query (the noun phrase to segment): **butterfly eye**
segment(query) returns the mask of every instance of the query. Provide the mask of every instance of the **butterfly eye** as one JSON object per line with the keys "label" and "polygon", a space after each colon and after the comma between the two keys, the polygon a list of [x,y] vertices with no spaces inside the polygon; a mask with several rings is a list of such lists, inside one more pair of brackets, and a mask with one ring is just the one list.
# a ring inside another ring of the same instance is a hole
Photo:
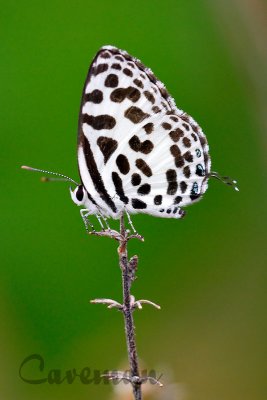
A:
{"label": "butterfly eye", "polygon": [[77,190],[76,192],[76,196],[77,200],[81,202],[83,199],[84,195],[83,186],[81,185],[79,185]]}

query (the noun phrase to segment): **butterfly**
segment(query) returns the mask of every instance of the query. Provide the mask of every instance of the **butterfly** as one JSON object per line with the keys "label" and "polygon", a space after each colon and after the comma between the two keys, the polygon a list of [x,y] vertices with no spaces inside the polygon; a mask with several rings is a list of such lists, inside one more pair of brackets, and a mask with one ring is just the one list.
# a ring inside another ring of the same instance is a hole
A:
{"label": "butterfly", "polygon": [[189,115],[177,107],[174,100],[169,94],[162,82],[158,80],[150,69],[145,66],[136,58],[124,51],[112,46],[104,46],[98,52],[92,62],[87,75],[82,95],[78,127],[78,163],[81,185],[64,175],[55,173],[77,184],[75,189],[70,191],[72,199],[76,205],[83,207],[80,212],[86,226],[92,225],[87,218],[91,215],[96,215],[103,228],[102,219],[106,220],[110,217],[116,219],[125,211],[132,226],[130,214],[142,213],[158,217],[179,219],[185,216],[184,207],[197,202],[207,190],[209,177],[214,177],[223,181],[237,190],[236,182],[211,171],[211,164],[207,139],[198,123]]}

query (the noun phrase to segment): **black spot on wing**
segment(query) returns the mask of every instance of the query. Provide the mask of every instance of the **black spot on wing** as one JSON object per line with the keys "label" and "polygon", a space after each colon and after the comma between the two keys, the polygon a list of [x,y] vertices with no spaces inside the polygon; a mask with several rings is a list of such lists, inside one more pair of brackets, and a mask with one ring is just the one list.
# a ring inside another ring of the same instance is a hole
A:
{"label": "black spot on wing", "polygon": [[190,128],[188,124],[187,123],[183,123],[182,125],[188,132],[190,129]]}
{"label": "black spot on wing", "polygon": [[149,154],[152,150],[154,146],[152,142],[148,140],[141,142],[138,136],[134,135],[129,141],[129,144],[132,149],[133,150],[137,152],[139,151],[145,154]]}
{"label": "black spot on wing", "polygon": [[152,109],[154,113],[158,113],[162,110],[157,106],[153,106]]}
{"label": "black spot on wing", "polygon": [[96,130],[108,129],[112,129],[116,124],[116,121],[112,116],[108,115],[105,114],[105,115],[94,116],[86,114],[83,114],[83,120],[82,118],[83,123],[86,123],[91,126]]}
{"label": "black spot on wing", "polygon": [[189,148],[190,146],[191,148],[191,142],[189,138],[188,137],[184,137],[182,141],[185,147]]}
{"label": "black spot on wing", "polygon": [[156,195],[154,198],[154,204],[157,205],[161,205],[162,203],[162,195]]}
{"label": "black spot on wing", "polygon": [[197,157],[200,158],[202,153],[201,153],[200,149],[196,149],[195,152]]}
{"label": "black spot on wing", "polygon": [[132,77],[133,76],[133,72],[128,68],[125,68],[124,67],[123,72],[126,76]]}
{"label": "black spot on wing", "polygon": [[142,81],[138,79],[134,79],[133,81],[135,85],[139,87],[139,88],[143,88],[144,87]]}
{"label": "black spot on wing", "polygon": [[100,63],[102,64],[97,64],[99,65],[92,70],[92,74],[96,76],[99,74],[104,72],[107,71],[108,67],[108,64],[104,63]]}
{"label": "black spot on wing", "polygon": [[126,90],[123,88],[118,88],[111,92],[110,97],[111,101],[118,103],[121,103],[126,97]]}
{"label": "black spot on wing", "polygon": [[112,179],[117,193],[120,199],[123,203],[128,204],[129,200],[127,196],[125,196],[125,193],[124,193],[122,181],[120,177],[117,172],[112,172]]}
{"label": "black spot on wing", "polygon": [[184,166],[183,173],[186,178],[189,178],[191,174],[190,168],[191,167],[187,166],[185,168]]}
{"label": "black spot on wing", "polygon": [[154,128],[154,127],[153,123],[147,123],[147,124],[143,126],[143,128],[147,134],[151,134]]}
{"label": "black spot on wing", "polygon": [[106,164],[110,157],[116,149],[117,149],[118,145],[117,141],[113,139],[108,137],[101,136],[97,139],[97,143],[104,157],[104,163]]}
{"label": "black spot on wing", "polygon": [[147,204],[144,202],[138,199],[132,199],[132,205],[134,209],[143,209],[147,208]]}
{"label": "black spot on wing", "polygon": [[133,69],[135,69],[135,66],[133,62],[127,62],[127,65],[131,67]]}
{"label": "black spot on wing", "polygon": [[137,159],[136,162],[136,166],[142,173],[148,177],[151,177],[152,175],[152,171],[148,164],[142,159]]}
{"label": "black spot on wing", "polygon": [[96,104],[100,104],[103,100],[103,92],[97,89],[96,89],[89,93],[85,94],[84,98],[84,102],[91,102]]}
{"label": "black spot on wing", "polygon": [[124,61],[124,58],[122,56],[118,55],[114,57],[116,58],[115,59],[122,62]]}
{"label": "black spot on wing", "polygon": [[141,176],[137,173],[133,173],[132,177],[131,178],[131,182],[133,186],[138,186],[141,182]]}
{"label": "black spot on wing", "polygon": [[171,124],[167,123],[168,122],[164,122],[163,121],[162,126],[165,130],[171,130],[172,128]]}
{"label": "black spot on wing", "polygon": [[183,154],[183,156],[186,161],[191,163],[192,161],[193,163],[193,157],[190,151],[187,151],[187,152]]}
{"label": "black spot on wing", "polygon": [[153,150],[154,146],[152,142],[148,140],[145,140],[145,141],[141,143],[140,151],[144,154],[148,154]]}
{"label": "black spot on wing", "polygon": [[150,185],[146,183],[146,184],[141,185],[138,189],[138,191],[137,189],[138,194],[142,195],[146,195],[150,193],[151,189],[151,186]]}
{"label": "black spot on wing", "polygon": [[181,196],[177,196],[174,200],[174,204],[178,204],[182,201],[182,197]]}
{"label": "black spot on wing", "polygon": [[118,167],[118,168],[122,174],[126,175],[129,171],[130,169],[130,165],[128,159],[125,155],[121,154],[117,156],[116,163]]}
{"label": "black spot on wing", "polygon": [[169,134],[171,138],[174,142],[178,142],[180,138],[184,136],[184,133],[182,129],[178,128],[176,128],[176,129],[170,132]]}
{"label": "black spot on wing", "polygon": [[106,77],[105,82],[105,86],[108,87],[113,88],[118,86],[118,76],[115,74],[110,74]]}
{"label": "black spot on wing", "polygon": [[184,166],[184,159],[178,146],[177,145],[173,145],[170,147],[170,151],[174,158],[175,164],[177,168],[180,168]]}
{"label": "black spot on wing", "polygon": [[200,193],[198,193],[198,186],[197,182],[194,182],[192,186],[192,187],[190,195],[191,200],[193,201],[199,198],[200,197]]}
{"label": "black spot on wing", "polygon": [[205,176],[205,172],[204,167],[200,164],[199,163],[196,167],[196,175],[201,176]]}
{"label": "black spot on wing", "polygon": [[121,70],[121,65],[117,63],[113,63],[111,66],[111,68],[117,70]]}
{"label": "black spot on wing", "polygon": [[140,108],[134,106],[130,106],[125,112],[125,117],[129,119],[131,122],[136,124],[142,122],[145,118],[149,117],[149,114],[143,112]]}
{"label": "black spot on wing", "polygon": [[191,194],[190,197],[191,200],[194,201],[198,199],[201,195],[199,194]]}
{"label": "black spot on wing", "polygon": [[186,190],[188,185],[187,185],[185,181],[182,181],[180,184],[181,192],[184,193],[185,193]]}
{"label": "black spot on wing", "polygon": [[107,59],[111,57],[111,54],[107,51],[106,51],[100,55],[101,57],[102,58]]}
{"label": "black spot on wing", "polygon": [[110,97],[111,101],[118,103],[120,103],[126,99],[124,98],[127,98],[133,102],[135,102],[139,100],[140,96],[140,92],[139,90],[131,86],[127,88],[118,88],[111,92]]}
{"label": "black spot on wing", "polygon": [[148,91],[144,91],[144,94],[147,100],[153,104],[155,103],[155,98],[153,94]]}
{"label": "black spot on wing", "polygon": [[196,134],[195,133],[191,133],[191,135],[195,142],[199,139],[198,138]]}
{"label": "black spot on wing", "polygon": [[139,140],[138,136],[134,135],[129,141],[129,145],[131,148],[133,150],[137,152],[140,151],[141,143],[140,138]]}
{"label": "black spot on wing", "polygon": [[102,56],[100,57],[105,58],[110,58],[111,56],[111,54],[107,51],[106,51],[100,55]]}
{"label": "black spot on wing", "polygon": [[170,169],[166,171],[166,176],[168,184],[167,190],[167,194],[172,195],[174,195],[176,192],[178,188],[177,178],[177,174],[175,170],[174,169]]}

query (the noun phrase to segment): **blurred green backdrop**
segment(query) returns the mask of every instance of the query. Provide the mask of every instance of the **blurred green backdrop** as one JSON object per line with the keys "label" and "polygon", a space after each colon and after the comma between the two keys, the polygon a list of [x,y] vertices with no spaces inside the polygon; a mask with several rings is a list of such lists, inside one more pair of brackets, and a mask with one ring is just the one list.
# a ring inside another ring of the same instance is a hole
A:
{"label": "blurred green backdrop", "polygon": [[178,1],[64,1],[17,1],[1,2],[0,78],[1,82],[1,157],[2,219],[0,300],[1,320],[0,398],[6,400],[57,399],[127,399],[128,393],[115,392],[112,385],[82,385],[78,378],[73,384],[49,385],[29,385],[19,378],[18,370],[23,359],[33,353],[40,353],[46,362],[44,374],[37,373],[37,363],[28,373],[35,377],[45,376],[52,368],[81,370],[84,366],[101,370],[127,367],[122,316],[118,312],[89,304],[89,299],[102,296],[121,300],[120,272],[117,263],[116,245],[110,239],[87,237],[77,208],[70,199],[67,184],[41,184],[38,176],[19,169],[22,164],[60,171],[77,180],[76,141],[77,123],[81,92],[88,67],[98,48],[105,44],[113,44],[140,58],[164,82],[180,108],[184,109],[198,121],[208,138],[214,170],[238,179],[240,194],[216,181],[211,181],[204,200],[187,210],[187,217],[181,221],[159,219],[147,216],[135,216],[134,222],[139,232],[145,236],[145,243],[131,242],[129,252],[140,256],[138,278],[132,289],[137,298],[148,298],[162,305],[160,312],[148,307],[135,313],[138,351],[144,367],[163,374],[164,389],[146,388],[146,398],[189,400],[262,400],[267,398],[266,371],[266,226],[266,77],[266,4],[262,1]]}

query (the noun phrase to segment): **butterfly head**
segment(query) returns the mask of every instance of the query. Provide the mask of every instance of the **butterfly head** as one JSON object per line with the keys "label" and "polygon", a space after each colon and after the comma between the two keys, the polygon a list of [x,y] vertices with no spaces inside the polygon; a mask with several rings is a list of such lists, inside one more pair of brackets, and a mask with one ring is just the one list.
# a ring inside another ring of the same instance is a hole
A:
{"label": "butterfly head", "polygon": [[88,203],[88,195],[86,190],[82,184],[79,184],[73,191],[71,187],[70,190],[71,197],[74,203],[79,206],[86,205],[84,204]]}
{"label": "butterfly head", "polygon": [[28,170],[39,172],[51,175],[55,175],[57,177],[43,177],[40,179],[44,182],[55,181],[68,181],[74,183],[76,186],[74,190],[70,187],[70,191],[71,197],[74,203],[79,206],[84,206],[93,213],[96,211],[96,207],[92,199],[83,185],[78,183],[71,178],[63,174],[55,172],[39,169],[27,166],[23,166],[20,168]]}

